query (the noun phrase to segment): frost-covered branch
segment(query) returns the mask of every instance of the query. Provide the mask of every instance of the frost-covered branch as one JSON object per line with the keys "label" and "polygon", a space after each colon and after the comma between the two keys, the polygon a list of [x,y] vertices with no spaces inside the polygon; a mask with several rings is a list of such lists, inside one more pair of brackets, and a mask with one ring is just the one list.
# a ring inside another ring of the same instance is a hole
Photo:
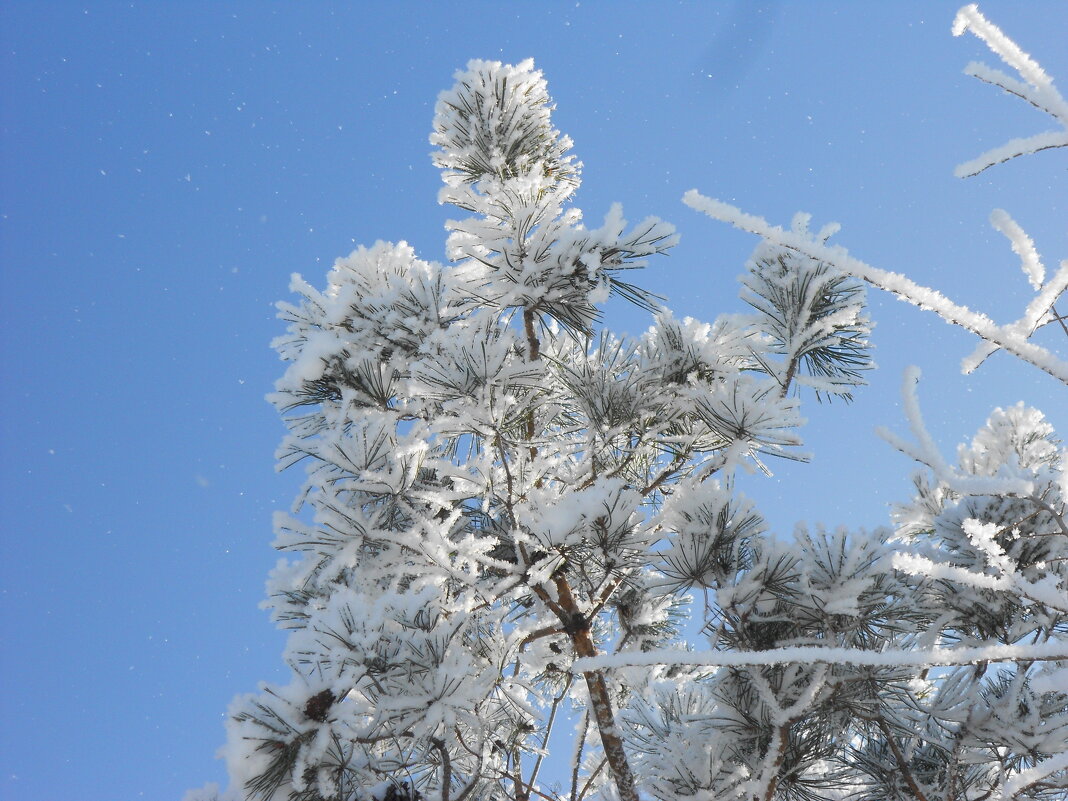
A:
{"label": "frost-covered branch", "polygon": [[[1027,581],[1014,571],[994,575],[974,572],[964,568],[948,564],[938,563],[924,557],[907,554],[897,554],[892,562],[895,568],[914,575],[935,579],[946,579],[971,587],[1012,592],[1068,616],[1068,595],[1055,578],[1050,578],[1040,583]],[[1054,657],[1059,660],[1065,657]]]}
{"label": "frost-covered branch", "polygon": [[[1023,316],[1009,325],[1022,339],[1027,339],[1040,327],[1055,320],[1063,321],[1057,313],[1054,305],[1068,288],[1068,260],[1061,261],[1059,270],[1049,281],[1045,281],[1045,270],[1032,240],[1008,213],[996,208],[991,214],[991,225],[1008,238],[1014,251],[1021,259],[1021,268],[1032,287],[1037,293],[1028,305]],[[962,362],[962,372],[969,373],[978,367],[998,346],[988,341],[979,344],[973,353]]]}
{"label": "frost-covered branch", "polygon": [[[1068,769],[1068,751],[1049,758],[1030,768],[1025,769],[1013,776],[1007,781],[999,794],[995,798],[999,801],[1013,801],[1020,792],[1034,786],[1055,773]],[[1063,781],[1051,786],[1063,790],[1068,789],[1068,782]]]}
{"label": "frost-covered branch", "polygon": [[[900,299],[941,316],[947,322],[972,332],[983,340],[961,366],[965,374],[972,371],[997,349],[1003,349],[1068,384],[1068,362],[1028,339],[1041,325],[1058,321],[1068,336],[1068,326],[1055,309],[1055,304],[1068,288],[1068,261],[1062,261],[1059,271],[1048,281],[1044,280],[1044,269],[1030,238],[1006,212],[997,209],[991,216],[991,224],[1009,239],[1036,294],[1019,320],[1000,326],[985,315],[954,302],[938,291],[918,284],[903,275],[883,270],[855,258],[840,246],[828,247],[825,236],[814,236],[795,222],[790,232],[730,205],[689,190],[682,200],[695,210],[761,237],[764,241],[832,265],[846,273],[894,294]],[[957,168],[958,176],[971,176],[997,163],[1041,150],[1068,145],[1068,105],[1042,67],[982,15],[974,4],[960,9],[953,25],[954,36],[970,29],[1023,78],[1019,81],[982,64],[971,63],[965,72],[1021,97],[1055,118],[1066,129],[1015,140]]]}
{"label": "frost-covered branch", "polygon": [[959,9],[951,30],[956,37],[969,30],[983,41],[1007,65],[1016,71],[1023,80],[1017,80],[982,63],[971,62],[964,73],[996,86],[1023,99],[1053,117],[1065,130],[1047,132],[1023,138],[1014,139],[958,166],[954,173],[959,177],[973,176],[992,166],[1020,156],[1048,149],[1068,146],[1068,104],[1055,87],[1052,79],[1042,67],[996,26],[989,22],[980,12],[977,5],[973,4]]}
{"label": "frost-covered branch", "polygon": [[949,323],[959,326],[1000,348],[1037,367],[1062,382],[1068,383],[1068,364],[1046,349],[1027,340],[1014,325],[999,326],[986,316],[954,302],[936,290],[921,285],[901,274],[880,269],[853,257],[841,246],[829,246],[810,235],[772,225],[762,218],[744,212],[730,204],[701,195],[697,190],[689,190],[682,200],[693,209],[745,231],[758,235],[767,241],[798,252],[812,258],[832,264],[842,271],[895,295],[900,299],[925,310],[933,311]]}
{"label": "frost-covered branch", "polygon": [[742,652],[714,651],[662,651],[606,655],[575,661],[573,669],[577,671],[642,666],[662,666],[741,667],[795,664],[810,665],[853,665],[871,667],[938,667],[979,664],[986,662],[1039,662],[1068,660],[1068,642],[1051,641],[1046,643],[1010,645],[1001,644],[973,647],[917,649],[889,649],[882,651],[863,651],[858,649],[811,646],[801,646]]}
{"label": "frost-covered branch", "polygon": [[990,495],[1027,496],[1034,491],[1034,482],[1022,478],[965,474],[949,465],[945,460],[926,427],[922,414],[916,390],[921,376],[920,368],[911,365],[904,372],[901,391],[903,408],[911,432],[915,438],[916,443],[909,443],[884,427],[877,427],[877,433],[899,451],[931,469],[936,479],[944,484],[953,492],[963,495]]}

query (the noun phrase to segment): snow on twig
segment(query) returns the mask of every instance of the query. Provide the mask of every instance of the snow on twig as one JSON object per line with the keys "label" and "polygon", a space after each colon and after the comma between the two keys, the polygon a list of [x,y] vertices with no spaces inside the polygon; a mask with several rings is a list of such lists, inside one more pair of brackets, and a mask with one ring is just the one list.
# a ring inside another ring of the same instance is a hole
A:
{"label": "snow on twig", "polygon": [[1016,157],[1052,148],[1068,146],[1068,104],[1055,87],[1052,79],[1041,66],[998,28],[983,16],[975,4],[960,8],[954,21],[952,31],[956,37],[970,30],[1024,80],[1018,81],[1000,71],[981,63],[969,63],[964,73],[1020,97],[1053,117],[1066,130],[1057,130],[1012,140],[956,167],[955,174],[959,177],[969,177],[997,164]]}
{"label": "snow on twig", "polygon": [[1035,153],[1045,150],[1068,146],[1068,132],[1051,131],[1028,137],[1015,138],[998,147],[992,149],[974,159],[958,165],[954,170],[954,176],[963,178],[974,176],[995,165],[1006,162],[1019,156]]}
{"label": "snow on twig", "polygon": [[1006,782],[1000,794],[996,797],[997,801],[1010,801],[1017,797],[1018,793],[1036,784],[1042,780],[1060,770],[1068,768],[1068,751],[1050,757],[1030,768],[1022,770]]}
{"label": "snow on twig", "polygon": [[[1053,306],[1068,287],[1068,260],[1062,260],[1057,272],[1028,305],[1023,316],[1006,327],[1014,330],[1022,337],[1029,337],[1039,326],[1054,320]],[[980,344],[974,353],[962,361],[962,372],[971,373],[991,353],[997,350],[997,345],[989,342]]]}
{"label": "snow on twig", "polygon": [[[1038,291],[1019,320],[1006,326],[1024,338],[1030,337],[1038,327],[1052,319],[1054,305],[1068,287],[1068,261],[1062,261],[1058,272],[1045,284],[1045,269],[1032,240],[1022,228],[1008,213],[1001,209],[995,209],[991,214],[990,220],[993,227],[1008,238],[1014,252],[1020,257],[1022,270],[1033,288]],[[969,373],[975,370],[987,357],[998,349],[994,343],[984,342],[978,345],[973,353],[962,361],[962,372]]]}
{"label": "snow on twig", "polygon": [[933,311],[949,323],[960,326],[1049,374],[1063,383],[1068,383],[1068,364],[1046,349],[1027,340],[1013,325],[999,326],[986,316],[954,302],[936,290],[921,285],[901,274],[880,269],[853,257],[842,246],[829,246],[814,237],[772,225],[761,217],[749,214],[725,202],[702,195],[694,188],[683,196],[683,202],[694,210],[812,258],[830,263],[842,271],[895,295],[900,299],[927,311]]}
{"label": "snow on twig", "polygon": [[925,557],[900,553],[894,555],[893,564],[894,568],[905,572],[937,579],[947,579],[980,588],[1013,592],[1045,605],[1064,614],[1068,614],[1068,598],[1063,590],[1059,589],[1056,578],[1050,575],[1037,582],[1028,581],[1015,572],[1009,572],[998,575],[977,573],[958,566],[942,563],[937,563]]}
{"label": "snow on twig", "polygon": [[1029,661],[1062,661],[1068,659],[1068,642],[1052,641],[1044,643],[1010,645],[1000,644],[975,647],[933,648],[923,650],[889,649],[882,651],[868,651],[843,647],[797,646],[744,652],[708,651],[685,652],[670,650],[613,654],[577,659],[571,669],[576,672],[638,666],[680,665],[712,667],[764,666],[794,663],[809,664],[846,664],[875,667],[917,667],[962,665],[983,662]]}
{"label": "snow on twig", "polygon": [[1001,209],[996,209],[991,212],[990,222],[993,228],[1008,238],[1012,249],[1021,259],[1021,268],[1034,290],[1040,290],[1045,280],[1045,268],[1031,238],[1013,218],[1005,211]]}
{"label": "snow on twig", "polygon": [[956,494],[973,496],[986,495],[1029,496],[1035,491],[1032,482],[1020,479],[964,474],[950,466],[945,460],[927,429],[923,419],[916,390],[921,374],[919,367],[911,366],[905,369],[901,391],[904,411],[911,431],[916,440],[915,444],[909,443],[883,427],[877,427],[876,432],[893,447],[916,461],[929,467],[937,478]]}

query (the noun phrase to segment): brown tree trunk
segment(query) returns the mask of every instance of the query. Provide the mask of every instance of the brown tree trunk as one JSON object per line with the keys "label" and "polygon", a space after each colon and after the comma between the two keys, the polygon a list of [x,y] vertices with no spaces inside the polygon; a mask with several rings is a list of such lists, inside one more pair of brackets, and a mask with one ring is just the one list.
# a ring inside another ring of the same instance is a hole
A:
{"label": "brown tree trunk", "polygon": [[[603,672],[595,670],[583,673],[606,759],[622,801],[639,801],[632,774],[622,741],[615,726],[615,714]],[[547,603],[559,617],[579,657],[596,657],[598,652],[590,633],[591,623],[580,610],[567,580],[561,575],[554,579],[558,595],[558,603]],[[540,344],[536,332],[536,313],[529,307],[523,310],[523,323],[528,345],[528,362],[540,360]],[[526,419],[527,439],[532,442],[536,433],[533,412]],[[532,461],[537,457],[537,448],[531,443],[529,450]],[[534,591],[545,601],[549,600],[544,589]],[[541,486],[539,478],[534,486]]]}
{"label": "brown tree trunk", "polygon": [[[594,670],[583,673],[604,753],[622,801],[639,801],[633,775],[627,759],[622,740],[615,726],[615,714],[605,678],[601,671]],[[576,654],[580,657],[595,657],[600,654],[590,634],[590,623],[579,610],[566,578],[558,577],[555,581],[558,593],[559,605],[570,618],[564,621],[565,629],[571,638]]]}

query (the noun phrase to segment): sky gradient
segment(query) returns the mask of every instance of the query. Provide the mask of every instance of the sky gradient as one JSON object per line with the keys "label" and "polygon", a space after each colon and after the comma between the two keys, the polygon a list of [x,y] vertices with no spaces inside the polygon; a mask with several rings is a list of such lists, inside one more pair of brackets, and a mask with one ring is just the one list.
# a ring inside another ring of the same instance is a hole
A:
{"label": "sky gradient", "polygon": [[[263,398],[283,369],[267,343],[283,330],[273,313],[294,271],[320,287],[333,259],[379,239],[409,241],[422,259],[443,259],[444,223],[456,211],[439,206],[427,139],[436,96],[469,58],[536,61],[558,106],[554,119],[586,166],[576,201],[593,227],[616,200],[632,222],[652,214],[677,224],[683,240],[670,257],[655,259],[638,282],[667,297],[675,313],[706,319],[742,309],[736,280],[756,240],[683,207],[681,195],[692,187],[786,226],[796,210],[843,225],[833,241],[878,267],[899,271],[1005,323],[1021,314],[1031,292],[1007,241],[987,223],[991,209],[1004,207],[1031,234],[1049,269],[1068,256],[1068,157],[1063,150],[1035,154],[962,182],[952,167],[1012,137],[1048,130],[1053,123],[1025,104],[961,74],[972,59],[1001,66],[978,39],[949,35],[956,3],[487,3],[9,2],[0,6],[0,253],[4,284],[2,430],[0,604],[0,801],[179,799],[186,789],[226,778],[213,754],[224,739],[222,721],[230,697],[283,677],[282,638],[257,606],[273,563],[271,513],[289,506],[302,476],[273,471],[273,452],[284,428]],[[872,433],[877,425],[905,431],[897,394],[906,364],[924,369],[919,395],[933,432],[947,454],[984,422],[991,408],[1023,400],[1044,410],[1063,436],[1068,430],[1064,389],[1047,376],[998,353],[973,376],[958,375],[972,339],[938,319],[871,291],[877,369],[852,405],[806,403],[808,465],[785,464],[745,488],[780,533],[802,520],[869,528],[889,524],[888,503],[907,498],[912,464]],[[1062,2],[980,3],[986,15],[1068,87],[1068,6]],[[639,333],[650,323],[645,314],[613,303],[605,320],[615,331]]]}

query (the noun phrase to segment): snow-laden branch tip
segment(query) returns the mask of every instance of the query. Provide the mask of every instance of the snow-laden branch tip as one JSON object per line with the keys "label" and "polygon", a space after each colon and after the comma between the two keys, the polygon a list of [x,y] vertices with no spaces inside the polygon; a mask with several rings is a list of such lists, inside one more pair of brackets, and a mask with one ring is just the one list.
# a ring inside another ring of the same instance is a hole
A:
{"label": "snow-laden branch tip", "polygon": [[1045,282],[1045,269],[1032,239],[1014,219],[1004,209],[995,209],[991,212],[990,219],[991,226],[1006,237],[1009,241],[1012,249],[1021,259],[1021,269],[1034,290],[1039,291]]}
{"label": "snow-laden branch tip", "polygon": [[805,664],[847,664],[872,667],[927,667],[975,664],[981,662],[1037,661],[1062,661],[1068,659],[1068,642],[1050,641],[1044,643],[1007,645],[1003,644],[969,647],[919,649],[889,649],[881,651],[871,651],[842,647],[800,646],[777,648],[760,651],[686,651],[668,650],[620,653],[577,659],[571,671],[578,672],[626,667],[679,665],[709,667],[769,666],[794,663]]}
{"label": "snow-laden branch tip", "polygon": [[[1062,261],[1059,269],[1049,281],[1045,283],[1045,270],[1032,239],[1008,213],[1001,209],[996,209],[990,214],[991,225],[1008,239],[1014,252],[1020,257],[1022,270],[1033,288],[1037,291],[1021,318],[1005,327],[1014,330],[1020,337],[1028,338],[1040,327],[1055,317],[1054,305],[1068,287],[1068,261]],[[991,342],[981,342],[973,353],[962,361],[962,372],[971,373],[990,355],[999,348]]]}
{"label": "snow-laden branch tip", "polygon": [[1016,324],[999,326],[987,316],[954,302],[936,290],[921,285],[901,274],[880,269],[853,257],[842,246],[830,246],[814,236],[772,225],[761,217],[746,213],[725,202],[702,195],[694,188],[683,196],[683,202],[694,210],[812,258],[832,264],[840,270],[895,295],[901,300],[937,314],[950,324],[957,325],[1042,370],[1062,382],[1068,384],[1068,364],[1046,349],[1029,341],[1021,332]]}
{"label": "snow-laden branch tip", "polygon": [[911,365],[904,372],[901,391],[903,408],[915,443],[910,443],[883,427],[878,427],[875,432],[893,447],[917,462],[930,468],[937,480],[959,495],[968,496],[997,495],[1027,497],[1035,491],[1032,482],[1021,479],[965,474],[951,467],[945,460],[926,427],[922,414],[916,390],[921,374],[920,369]]}
{"label": "snow-laden branch tip", "polygon": [[977,573],[955,565],[935,562],[925,557],[907,554],[894,554],[893,567],[904,572],[936,579],[945,579],[978,588],[1013,592],[1064,614],[1068,614],[1068,595],[1059,586],[1056,578],[1050,575],[1034,583],[1025,579],[1014,570],[997,575]]}
{"label": "snow-laden branch tip", "polygon": [[951,29],[956,37],[970,30],[1024,80],[1018,80],[985,64],[974,62],[968,64],[964,73],[982,81],[996,86],[1023,99],[1054,118],[1065,129],[1045,132],[1028,137],[1014,139],[958,166],[954,174],[959,177],[971,177],[994,165],[1025,155],[1048,149],[1068,146],[1068,104],[1056,88],[1052,79],[1033,58],[981,14],[977,6],[973,4],[959,9]]}
{"label": "snow-laden branch tip", "polygon": [[1018,793],[1037,784],[1046,778],[1061,770],[1068,769],[1068,752],[1052,755],[1030,768],[1025,769],[1014,775],[1006,782],[999,795],[994,797],[999,801],[1010,801],[1018,797]]}

